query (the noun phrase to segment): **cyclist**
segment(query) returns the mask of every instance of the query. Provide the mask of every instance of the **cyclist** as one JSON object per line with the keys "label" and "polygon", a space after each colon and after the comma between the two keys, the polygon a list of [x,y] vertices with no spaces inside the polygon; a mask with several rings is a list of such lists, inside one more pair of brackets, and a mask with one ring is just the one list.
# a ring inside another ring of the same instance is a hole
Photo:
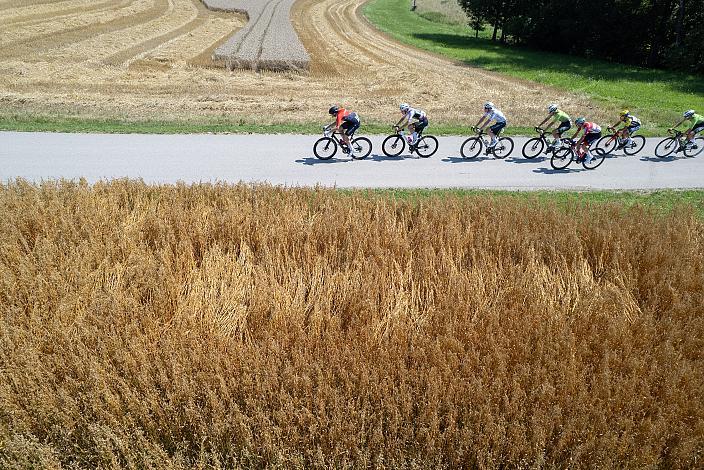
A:
{"label": "cyclist", "polygon": [[563,133],[570,129],[572,125],[570,117],[564,111],[560,110],[556,104],[550,104],[547,109],[548,111],[548,116],[536,127],[540,128],[552,118],[554,120],[543,129],[548,132],[552,126],[559,123],[558,127],[552,131],[553,141],[548,146],[547,153],[556,146]]}
{"label": "cyclist", "polygon": [[[641,122],[637,117],[633,115],[626,108],[619,113],[619,121],[611,127],[616,132],[621,134],[622,138],[626,139],[625,143],[619,140],[619,148],[626,147],[633,143],[631,137],[641,126]],[[624,124],[621,129],[615,129],[620,124]]]}
{"label": "cyclist", "polygon": [[503,113],[498,108],[497,109],[491,101],[484,104],[484,113],[474,128],[482,131],[492,120],[496,123],[490,127],[488,134],[492,141],[488,144],[486,153],[489,154],[498,141],[498,136],[502,129],[506,127],[507,121]]}
{"label": "cyclist", "polygon": [[[578,117],[575,121],[577,128],[576,132],[572,137],[572,141],[583,129],[584,133],[575,146],[578,151],[581,150],[584,155],[584,160],[588,165],[593,158],[589,148],[590,145],[601,137],[601,127],[592,122],[587,122],[584,117]],[[578,157],[577,161],[583,160],[579,157]]]}
{"label": "cyclist", "polygon": [[[683,119],[667,131],[671,132],[680,125],[686,121],[691,121],[691,127],[684,132],[687,138],[685,144],[685,148],[697,148],[693,140],[696,134],[704,131],[704,116],[701,115],[690,109],[683,113]],[[682,150],[681,147],[678,152]]]}
{"label": "cyclist", "polygon": [[350,142],[350,138],[361,125],[359,118],[356,112],[352,112],[344,108],[334,104],[329,110],[329,114],[335,117],[336,121],[328,126],[332,130],[341,134],[343,140],[350,152],[354,151]]}
{"label": "cyclist", "polygon": [[423,110],[412,108],[408,103],[403,103],[398,106],[403,116],[394,127],[399,128],[407,128],[411,134],[407,138],[409,144],[412,145],[418,140],[419,135],[428,125],[428,119],[426,114]]}

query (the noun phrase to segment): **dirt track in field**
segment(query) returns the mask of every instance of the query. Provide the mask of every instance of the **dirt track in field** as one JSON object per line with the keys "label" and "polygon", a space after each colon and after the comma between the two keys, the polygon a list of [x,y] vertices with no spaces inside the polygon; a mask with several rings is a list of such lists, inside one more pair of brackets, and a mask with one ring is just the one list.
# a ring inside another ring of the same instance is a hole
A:
{"label": "dirt track in field", "polygon": [[149,119],[202,120],[217,119],[263,123],[325,121],[327,106],[338,102],[356,109],[364,118],[383,122],[398,118],[395,109],[399,101],[407,101],[427,110],[433,121],[452,123],[476,121],[481,103],[489,99],[500,105],[513,125],[532,125],[549,102],[558,102],[567,110],[599,119],[605,116],[585,98],[473,68],[466,67],[392,41],[367,23],[360,12],[364,0],[299,0],[290,15],[312,59],[311,73],[231,72],[210,66],[211,51],[246,22],[242,16],[207,11],[198,0],[127,0],[100,2],[83,0],[19,2],[12,0],[0,2],[2,35],[0,39],[0,112],[47,113],[140,120]]}

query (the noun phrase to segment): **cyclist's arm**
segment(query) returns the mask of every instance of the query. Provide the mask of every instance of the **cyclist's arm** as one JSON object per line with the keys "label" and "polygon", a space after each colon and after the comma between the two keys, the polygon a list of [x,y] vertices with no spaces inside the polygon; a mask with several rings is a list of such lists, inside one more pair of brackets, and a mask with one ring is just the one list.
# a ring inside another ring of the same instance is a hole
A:
{"label": "cyclist's arm", "polygon": [[486,116],[483,115],[480,119],[475,126],[475,128],[480,129],[484,129],[484,128],[489,122],[489,120],[488,119],[484,125],[482,125],[482,124],[485,119]]}
{"label": "cyclist's arm", "polygon": [[[537,127],[542,127],[551,117],[549,114]],[[549,128],[552,124],[552,123],[548,125]]]}
{"label": "cyclist's arm", "polygon": [[571,140],[574,140],[578,134],[579,134],[581,130],[578,128],[571,138]]}
{"label": "cyclist's arm", "polygon": [[683,119],[681,120],[676,124],[671,127],[671,129],[676,129],[678,127],[688,119]]}

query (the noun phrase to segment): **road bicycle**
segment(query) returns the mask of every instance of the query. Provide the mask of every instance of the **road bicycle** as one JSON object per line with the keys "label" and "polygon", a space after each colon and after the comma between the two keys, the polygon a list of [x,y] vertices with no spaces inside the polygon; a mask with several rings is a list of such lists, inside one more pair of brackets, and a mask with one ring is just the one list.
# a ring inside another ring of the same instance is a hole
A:
{"label": "road bicycle", "polygon": [[[389,157],[394,157],[400,155],[405,149],[407,142],[404,131],[400,128],[394,125],[395,133],[386,137],[382,144],[382,150],[385,155]],[[427,158],[435,154],[438,149],[438,142],[437,138],[431,135],[423,135],[421,130],[418,134],[418,138],[416,142],[409,145],[409,150],[411,154],[415,151],[420,157]]]}
{"label": "road bicycle", "polygon": [[463,158],[468,159],[472,159],[476,157],[481,153],[483,148],[486,147],[486,155],[493,154],[494,157],[498,159],[502,159],[509,155],[513,151],[514,143],[512,139],[508,137],[499,137],[495,146],[489,147],[488,142],[485,142],[481,135],[485,134],[483,129],[477,129],[473,127],[472,130],[476,132],[477,136],[466,139],[461,146],[460,151]]}
{"label": "road bicycle", "polygon": [[372,152],[372,144],[369,138],[363,137],[354,137],[354,134],[350,136],[350,141],[353,151],[352,153],[344,141],[340,132],[331,130],[331,126],[325,126],[323,129],[323,136],[314,143],[313,150],[314,154],[318,159],[327,160],[333,157],[336,153],[339,145],[343,153],[350,154],[353,159],[361,160],[367,157]]}
{"label": "road bicycle", "polygon": [[614,127],[608,127],[607,129],[613,134],[606,135],[600,138],[596,145],[596,148],[600,149],[607,155],[617,150],[623,149],[623,152],[627,155],[634,155],[640,152],[644,147],[646,142],[644,137],[639,135],[631,136],[631,143],[627,143],[629,138],[624,137],[623,134],[624,128],[616,132]]}
{"label": "road bicycle", "polygon": [[683,152],[684,156],[693,157],[704,151],[704,137],[700,136],[695,137],[689,145],[686,145],[686,136],[684,133],[677,130],[668,130],[668,133],[674,136],[663,139],[663,140],[658,143],[655,149],[655,154],[657,157],[664,158],[674,153]]}
{"label": "road bicycle", "polygon": [[572,139],[562,139],[569,145],[553,153],[551,160],[551,165],[554,169],[559,170],[567,168],[573,160],[581,164],[586,169],[594,169],[601,165],[605,158],[605,153],[600,149],[594,148],[592,152],[592,159],[588,164],[586,160],[586,152],[580,148],[576,148],[576,141]]}
{"label": "road bicycle", "polygon": [[523,145],[522,152],[523,156],[527,159],[531,159],[535,158],[544,152],[546,155],[566,147],[567,145],[561,137],[559,137],[556,145],[551,147],[547,142],[546,135],[549,135],[549,132],[539,127],[534,127],[535,131],[539,133],[539,136],[530,139]]}

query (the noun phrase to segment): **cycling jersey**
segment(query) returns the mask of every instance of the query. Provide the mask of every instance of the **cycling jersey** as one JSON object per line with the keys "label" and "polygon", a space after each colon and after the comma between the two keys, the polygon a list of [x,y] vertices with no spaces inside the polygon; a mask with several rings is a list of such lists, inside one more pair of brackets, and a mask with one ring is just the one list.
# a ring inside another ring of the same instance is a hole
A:
{"label": "cycling jersey", "polygon": [[625,119],[621,119],[626,127],[637,126],[635,125],[640,126],[641,122],[637,117],[628,115]]}
{"label": "cycling jersey", "polygon": [[587,134],[592,134],[599,133],[601,132],[601,128],[597,124],[590,122],[585,122],[582,127],[584,129],[584,133]]}
{"label": "cycling jersey", "polygon": [[698,127],[703,124],[704,124],[704,116],[694,113],[691,117],[684,121],[691,121],[692,123],[692,128],[697,127]]}
{"label": "cycling jersey", "polygon": [[338,128],[341,124],[344,118],[348,117],[348,116],[352,113],[344,108],[340,108],[336,116],[336,125]]}
{"label": "cycling jersey", "polygon": [[488,118],[489,121],[494,120],[498,123],[507,123],[506,119],[504,115],[499,109],[495,108],[494,109],[484,114],[484,117]]}
{"label": "cycling jersey", "polygon": [[556,121],[562,122],[562,123],[570,121],[570,117],[566,113],[561,110],[558,109],[553,116],[553,119]]}
{"label": "cycling jersey", "polygon": [[406,123],[410,123],[412,119],[415,119],[419,121],[426,119],[426,114],[424,111],[412,108],[409,108],[405,113]]}

